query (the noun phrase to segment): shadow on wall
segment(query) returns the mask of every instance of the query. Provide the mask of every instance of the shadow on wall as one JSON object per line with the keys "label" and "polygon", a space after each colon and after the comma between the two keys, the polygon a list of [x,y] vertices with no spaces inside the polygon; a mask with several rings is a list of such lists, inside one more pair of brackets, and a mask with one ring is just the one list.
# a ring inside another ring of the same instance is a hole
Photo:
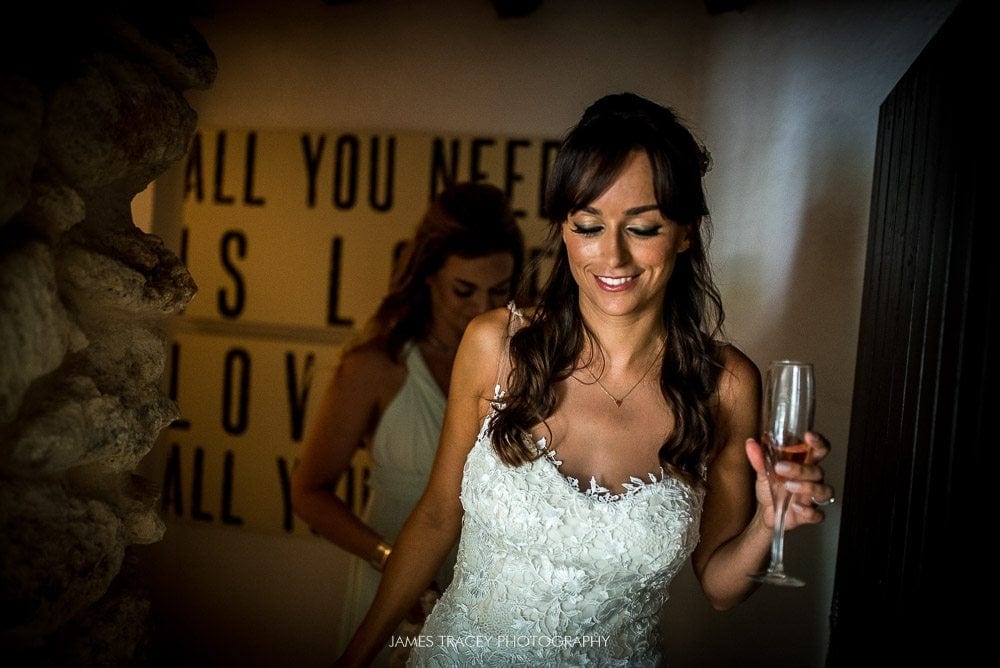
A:
{"label": "shadow on wall", "polygon": [[159,388],[164,362],[162,323],[185,306],[197,290],[186,269],[159,239],[138,230],[131,220],[130,200],[183,154],[197,118],[182,94],[186,89],[210,87],[217,70],[214,54],[183,16],[142,3],[89,3],[85,9],[61,5],[34,10],[22,7],[20,20],[6,18],[0,46],[0,290],[0,591],[3,603],[0,637],[2,655],[33,665],[120,665],[135,659],[143,646],[149,605],[127,577],[127,546],[160,540],[164,529],[152,503],[156,491],[132,472],[177,410]]}

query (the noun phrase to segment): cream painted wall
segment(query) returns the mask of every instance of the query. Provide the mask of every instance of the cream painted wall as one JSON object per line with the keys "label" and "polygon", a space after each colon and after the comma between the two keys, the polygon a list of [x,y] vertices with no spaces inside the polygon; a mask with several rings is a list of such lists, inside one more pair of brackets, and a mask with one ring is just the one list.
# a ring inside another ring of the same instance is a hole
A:
{"label": "cream painted wall", "polygon": [[[676,108],[711,148],[715,165],[706,182],[715,226],[712,257],[728,311],[728,335],[762,366],[771,358],[800,356],[816,362],[819,387],[818,425],[835,443],[827,468],[831,481],[842,486],[853,381],[878,105],[953,8],[955,2],[890,2],[756,1],[749,10],[709,17],[702,2],[583,2],[548,0],[529,18],[498,21],[488,0],[462,2],[363,0],[338,6],[300,0],[281,3],[219,1],[214,15],[195,21],[219,59],[220,71],[212,90],[188,95],[205,125],[269,128],[357,128],[560,135],[592,100],[607,92],[631,90]],[[257,665],[320,665],[328,662],[345,557],[323,542],[247,533],[232,529],[171,524],[164,542],[139,550],[166,629],[178,629],[177,653],[194,648],[202,658],[225,650],[231,660]],[[822,665],[825,651],[839,516],[835,505],[824,527],[798,530],[787,542],[789,568],[806,577],[809,586],[797,591],[762,590],[733,612],[716,613],[705,602],[688,570],[677,579],[667,611],[667,646],[674,666],[768,662],[774,665]]]}
{"label": "cream painted wall", "polygon": [[153,201],[155,188],[155,184],[151,184],[135,196],[131,202],[131,210],[133,223],[142,231],[148,233],[152,232],[153,222]]}
{"label": "cream painted wall", "polygon": [[[714,17],[707,33],[708,58],[701,76],[701,119],[716,165],[706,181],[716,231],[713,258],[729,321],[729,335],[763,368],[769,360],[792,357],[812,360],[816,366],[818,391],[817,425],[835,445],[826,465],[829,479],[842,490],[852,397],[879,105],[957,2],[759,2],[749,11]],[[827,638],[840,513],[835,505],[822,528],[797,531],[786,541],[786,561],[791,571],[807,575],[808,588],[795,592],[763,588],[741,607],[720,616],[694,597],[681,608],[687,618],[681,628],[668,630],[668,646],[689,648],[684,661],[698,655],[698,664],[734,665],[755,656],[772,656],[779,665],[822,665]],[[734,640],[713,646],[718,637]]]}

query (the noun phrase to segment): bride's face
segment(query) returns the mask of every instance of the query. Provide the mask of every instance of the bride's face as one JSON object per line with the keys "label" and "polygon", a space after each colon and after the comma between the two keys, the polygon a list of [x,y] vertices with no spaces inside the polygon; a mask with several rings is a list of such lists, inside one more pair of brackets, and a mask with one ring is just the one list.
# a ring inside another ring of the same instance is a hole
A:
{"label": "bride's face", "polygon": [[572,274],[579,287],[581,309],[594,309],[598,312],[611,316],[635,314],[648,309],[661,310],[665,293],[679,253],[684,252],[689,246],[688,229],[667,218],[660,212],[655,195],[651,165],[645,152],[637,151],[632,154],[618,177],[605,192],[581,209],[570,214],[562,227],[562,237],[565,244]]}

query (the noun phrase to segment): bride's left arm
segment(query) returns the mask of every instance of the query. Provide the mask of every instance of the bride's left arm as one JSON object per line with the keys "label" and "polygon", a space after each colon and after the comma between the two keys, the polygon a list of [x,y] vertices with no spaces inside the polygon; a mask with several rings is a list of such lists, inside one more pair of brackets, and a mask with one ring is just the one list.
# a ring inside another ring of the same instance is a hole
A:
{"label": "bride's left arm", "polygon": [[[755,439],[758,432],[761,396],[760,373],[752,361],[736,348],[729,346],[724,353],[724,369],[720,375],[715,428],[718,443],[717,456],[708,464],[707,487],[702,514],[700,541],[692,556],[692,564],[703,591],[715,608],[721,610],[729,609],[744,600],[758,586],[746,576],[764,569],[769,556],[773,522],[773,512],[761,448]],[[788,527],[823,521],[823,513],[809,505],[794,503],[789,512]],[[823,472],[819,465],[796,465],[796,471],[788,475],[790,480],[810,481],[809,490],[822,486]],[[821,438],[810,435],[816,461],[826,454],[826,444]]]}

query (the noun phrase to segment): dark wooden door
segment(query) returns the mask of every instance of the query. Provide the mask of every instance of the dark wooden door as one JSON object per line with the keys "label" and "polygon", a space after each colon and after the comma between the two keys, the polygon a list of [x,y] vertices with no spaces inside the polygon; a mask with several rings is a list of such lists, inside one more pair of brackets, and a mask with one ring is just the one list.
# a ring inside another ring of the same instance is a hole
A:
{"label": "dark wooden door", "polygon": [[879,658],[934,661],[938,649],[957,661],[992,640],[983,636],[969,603],[993,603],[993,570],[984,570],[987,539],[992,537],[993,506],[979,506],[975,500],[995,496],[981,487],[1000,488],[982,472],[984,450],[997,442],[988,432],[987,414],[997,409],[992,385],[997,373],[996,319],[999,257],[987,234],[984,212],[986,186],[983,165],[994,149],[996,120],[987,127],[984,94],[993,77],[995,47],[985,43],[989,22],[975,2],[957,6],[956,10],[881,106],[852,416],[831,621],[828,666],[868,665]]}

